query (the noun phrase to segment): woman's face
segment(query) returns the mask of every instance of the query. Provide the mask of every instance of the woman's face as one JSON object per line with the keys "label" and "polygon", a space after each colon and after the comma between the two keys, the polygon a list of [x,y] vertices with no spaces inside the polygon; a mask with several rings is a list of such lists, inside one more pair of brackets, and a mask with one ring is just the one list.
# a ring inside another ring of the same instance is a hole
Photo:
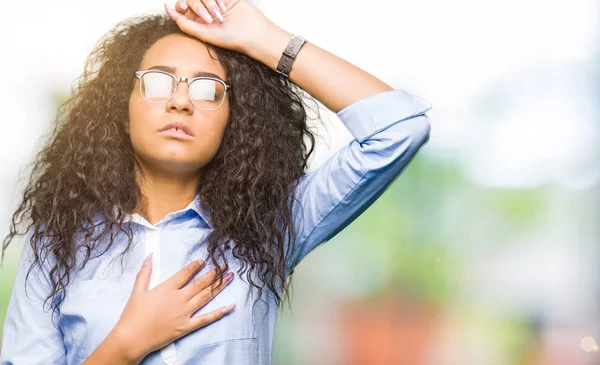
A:
{"label": "woman's face", "polygon": [[[229,114],[228,94],[219,109],[211,111],[198,109],[189,98],[188,85],[184,80],[180,81],[175,94],[170,101],[163,104],[151,104],[143,99],[140,90],[140,82],[137,78],[129,102],[129,125],[126,129],[130,137],[136,157],[143,165],[171,173],[196,173],[214,157],[221,143]],[[199,41],[179,34],[172,34],[157,41],[146,53],[139,69],[146,70],[158,66],[168,66],[174,70],[168,71],[176,76],[192,78],[197,72],[211,72],[227,82],[224,67],[210,56],[206,46]],[[174,131],[159,132],[171,122],[183,122],[193,135],[186,138],[179,138],[173,135]]]}

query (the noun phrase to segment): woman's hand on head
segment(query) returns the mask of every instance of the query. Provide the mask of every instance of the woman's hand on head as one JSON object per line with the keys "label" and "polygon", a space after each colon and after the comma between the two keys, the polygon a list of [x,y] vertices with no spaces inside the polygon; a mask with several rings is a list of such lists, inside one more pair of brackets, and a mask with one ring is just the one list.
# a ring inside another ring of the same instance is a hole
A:
{"label": "woman's hand on head", "polygon": [[241,52],[246,52],[246,46],[266,32],[272,23],[260,10],[246,0],[178,0],[173,10],[165,3],[166,12],[177,24],[181,30],[204,41],[220,47]]}
{"label": "woman's hand on head", "polygon": [[113,335],[117,337],[127,358],[138,361],[144,358],[147,354],[164,346],[194,330],[198,329],[218,320],[232,311],[236,307],[233,303],[225,307],[194,317],[192,315],[210,301],[230,283],[234,276],[231,272],[223,272],[223,281],[217,281],[211,285],[217,274],[215,268],[186,285],[200,269],[204,266],[204,262],[194,261],[154,288],[149,290],[152,265],[148,258],[137,275],[131,295],[116,326],[113,330]]}

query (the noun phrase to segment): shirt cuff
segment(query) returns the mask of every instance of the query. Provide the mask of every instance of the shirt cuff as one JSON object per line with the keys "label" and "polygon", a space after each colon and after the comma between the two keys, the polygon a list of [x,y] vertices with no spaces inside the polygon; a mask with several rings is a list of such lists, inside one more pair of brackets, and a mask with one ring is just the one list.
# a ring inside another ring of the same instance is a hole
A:
{"label": "shirt cuff", "polygon": [[376,94],[362,99],[348,106],[336,114],[356,140],[361,143],[377,133],[398,122],[424,113],[432,108],[431,104],[401,89],[398,89],[381,92]]}

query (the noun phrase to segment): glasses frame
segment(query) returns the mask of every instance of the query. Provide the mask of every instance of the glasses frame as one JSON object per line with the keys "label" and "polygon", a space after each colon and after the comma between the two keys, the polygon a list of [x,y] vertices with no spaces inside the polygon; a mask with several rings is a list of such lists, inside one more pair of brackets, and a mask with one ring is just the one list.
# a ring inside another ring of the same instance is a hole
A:
{"label": "glasses frame", "polygon": [[[185,81],[188,85],[188,96],[193,105],[197,108],[201,110],[210,111],[214,111],[219,109],[222,105],[226,97],[228,91],[232,89],[232,85],[223,80],[219,78],[208,76],[201,76],[190,78],[184,77],[180,77],[166,71],[155,69],[148,70],[139,70],[135,72],[135,76],[140,82],[140,94],[145,101],[151,104],[165,104],[172,100],[176,93],[179,85],[180,81]],[[143,95],[141,82],[143,75],[150,72],[161,73],[167,75],[173,78],[176,84],[175,88],[170,98],[163,102],[151,102],[146,99]],[[216,108],[212,109],[207,109],[198,107],[194,102],[190,94],[190,85],[195,81],[200,79],[206,79],[216,81],[220,83],[224,86],[224,92],[223,97],[220,103]]]}

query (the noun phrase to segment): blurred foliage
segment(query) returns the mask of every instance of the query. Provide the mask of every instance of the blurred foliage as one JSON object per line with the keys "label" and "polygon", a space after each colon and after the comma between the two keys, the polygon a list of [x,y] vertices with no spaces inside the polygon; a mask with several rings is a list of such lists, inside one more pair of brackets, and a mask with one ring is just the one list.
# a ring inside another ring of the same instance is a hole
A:
{"label": "blurred foliage", "polygon": [[369,244],[362,247],[367,250],[385,250],[388,255],[384,255],[392,269],[390,274],[386,279],[386,284],[379,292],[384,293],[391,291],[416,298],[439,302],[444,300],[449,291],[449,284],[452,280],[453,266],[457,264],[448,247],[452,232],[445,226],[440,225],[442,212],[439,207],[447,198],[466,184],[457,163],[447,161],[441,164],[435,160],[420,155],[412,161],[403,173],[378,200],[349,227],[349,231],[369,238]]}
{"label": "blurred foliage", "polygon": [[5,317],[9,299],[11,293],[16,271],[17,260],[11,257],[6,257],[4,263],[0,268],[0,329],[4,322]]}
{"label": "blurred foliage", "polygon": [[[386,278],[387,283],[379,292],[384,293],[391,290],[402,295],[408,295],[417,299],[443,303],[452,292],[454,283],[461,267],[468,263],[467,251],[475,248],[481,250],[500,244],[504,245],[512,239],[535,225],[544,213],[549,192],[545,188],[527,189],[499,189],[476,186],[467,179],[458,161],[450,158],[438,159],[423,154],[416,157],[403,173],[381,197],[347,229],[347,236],[368,237],[369,244],[361,246],[363,250],[383,250],[386,254],[382,255],[392,268],[390,275]],[[481,242],[472,242],[482,236],[487,238]]]}

